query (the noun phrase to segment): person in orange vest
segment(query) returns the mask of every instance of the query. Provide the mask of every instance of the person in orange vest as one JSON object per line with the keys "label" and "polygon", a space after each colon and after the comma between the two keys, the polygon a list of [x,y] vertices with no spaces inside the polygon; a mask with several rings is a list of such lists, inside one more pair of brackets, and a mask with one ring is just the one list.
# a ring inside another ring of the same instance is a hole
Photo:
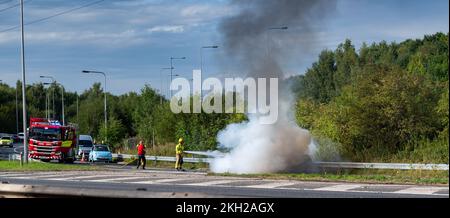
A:
{"label": "person in orange vest", "polygon": [[180,170],[184,171],[184,169],[182,169],[183,160],[184,146],[184,142],[183,138],[180,138],[178,142],[179,142],[176,146],[176,159],[175,168],[178,172]]}
{"label": "person in orange vest", "polygon": [[138,161],[137,168],[138,170],[142,163],[142,169],[145,169],[146,163],[145,153],[146,153],[145,149],[146,149],[145,145],[144,145],[142,140],[140,140],[138,146],[137,144],[138,156]]}

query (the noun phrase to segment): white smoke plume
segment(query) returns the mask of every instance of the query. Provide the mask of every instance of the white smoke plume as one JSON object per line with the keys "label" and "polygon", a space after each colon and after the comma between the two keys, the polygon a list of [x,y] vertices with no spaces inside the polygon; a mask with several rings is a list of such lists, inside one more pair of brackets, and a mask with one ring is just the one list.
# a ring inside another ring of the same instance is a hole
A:
{"label": "white smoke plume", "polygon": [[[241,12],[236,15],[224,19],[219,26],[225,46],[225,52],[230,60],[234,60],[247,71],[247,75],[256,78],[278,78],[281,82],[284,78],[282,67],[286,60],[292,59],[292,50],[298,51],[307,50],[315,38],[314,26],[320,25],[320,21],[336,8],[336,0],[232,0],[230,3],[241,8]],[[223,157],[214,159],[210,166],[212,172],[248,173],[261,173],[289,171],[297,167],[309,158],[311,139],[309,132],[297,126],[293,113],[293,99],[290,92],[286,89],[280,92],[278,121],[274,124],[266,125],[259,123],[259,115],[249,115],[249,121],[244,123],[230,125],[218,134],[218,142],[222,146],[232,150]],[[300,27],[282,34],[273,34],[268,38],[270,28],[279,27],[285,25],[292,27]],[[274,41],[278,42],[276,47]]]}
{"label": "white smoke plume", "polygon": [[218,140],[221,145],[232,150],[223,157],[214,159],[210,166],[212,172],[249,173],[262,173],[286,171],[298,166],[305,161],[305,157],[308,153],[311,141],[308,131],[300,128],[293,122],[289,120],[286,112],[290,104],[285,101],[280,103],[280,113],[278,122],[270,125],[260,124],[258,116],[250,116],[248,122],[230,125],[224,130],[219,133]]}

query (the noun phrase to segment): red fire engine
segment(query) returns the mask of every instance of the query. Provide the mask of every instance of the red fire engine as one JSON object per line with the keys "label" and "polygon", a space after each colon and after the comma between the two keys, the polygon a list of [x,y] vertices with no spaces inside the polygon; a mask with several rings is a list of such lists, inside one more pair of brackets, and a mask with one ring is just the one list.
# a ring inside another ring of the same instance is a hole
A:
{"label": "red fire engine", "polygon": [[59,122],[55,120],[51,120],[43,118],[30,118],[29,137],[29,157],[35,159],[39,159],[43,161],[57,160],[60,162],[67,162],[71,163],[75,160],[76,134],[75,128],[72,126],[62,126]]}

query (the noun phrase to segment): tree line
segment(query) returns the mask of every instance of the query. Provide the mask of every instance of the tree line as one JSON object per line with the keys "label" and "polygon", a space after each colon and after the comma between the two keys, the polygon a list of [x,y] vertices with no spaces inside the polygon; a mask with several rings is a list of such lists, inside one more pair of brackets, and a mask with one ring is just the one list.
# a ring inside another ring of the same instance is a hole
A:
{"label": "tree line", "polygon": [[337,159],[337,152],[341,158],[359,161],[404,161],[448,163],[449,144],[448,139],[448,103],[449,99],[448,74],[448,34],[436,33],[417,40],[410,39],[399,43],[388,43],[384,41],[368,45],[364,43],[358,52],[350,40],[346,40],[333,51],[327,50],[322,51],[317,61],[302,75],[291,78],[294,91],[297,95],[296,116],[299,125],[310,130],[316,139],[323,159]]}
{"label": "tree line", "polygon": [[[183,137],[190,149],[201,150],[209,150],[216,149],[217,145],[216,137],[217,133],[231,123],[244,121],[247,117],[243,114],[220,114],[214,113],[210,114],[203,112],[196,114],[175,114],[171,112],[169,101],[157,93],[155,89],[147,85],[141,89],[140,93],[132,92],[117,96],[107,93],[107,103],[108,117],[107,130],[104,125],[104,92],[99,82],[80,94],[73,92],[64,92],[65,118],[66,123],[76,124],[79,134],[88,134],[94,137],[97,142],[102,142],[106,135],[109,144],[116,148],[123,146],[133,146],[137,140],[128,141],[129,137],[142,139],[149,145],[157,145],[174,144],[179,137]],[[53,104],[53,91],[55,95],[55,110],[50,106],[51,117],[61,121],[62,117],[61,96],[61,87],[55,85],[45,86],[41,83],[27,85],[26,93],[27,97],[28,117],[46,117],[46,95],[50,95],[50,105]],[[16,87],[10,87],[6,84],[0,84],[0,133],[16,133]],[[21,82],[17,82],[18,92],[18,130],[22,133],[22,111]]]}

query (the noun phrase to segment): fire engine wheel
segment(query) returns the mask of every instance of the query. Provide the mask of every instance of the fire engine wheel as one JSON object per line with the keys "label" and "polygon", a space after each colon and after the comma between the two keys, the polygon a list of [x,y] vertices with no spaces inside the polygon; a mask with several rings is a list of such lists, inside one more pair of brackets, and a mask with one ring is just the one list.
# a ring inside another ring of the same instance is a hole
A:
{"label": "fire engine wheel", "polygon": [[60,163],[64,163],[66,159],[66,155],[63,153],[61,153],[60,159],[57,161]]}
{"label": "fire engine wheel", "polygon": [[42,162],[50,162],[50,159],[41,159]]}

